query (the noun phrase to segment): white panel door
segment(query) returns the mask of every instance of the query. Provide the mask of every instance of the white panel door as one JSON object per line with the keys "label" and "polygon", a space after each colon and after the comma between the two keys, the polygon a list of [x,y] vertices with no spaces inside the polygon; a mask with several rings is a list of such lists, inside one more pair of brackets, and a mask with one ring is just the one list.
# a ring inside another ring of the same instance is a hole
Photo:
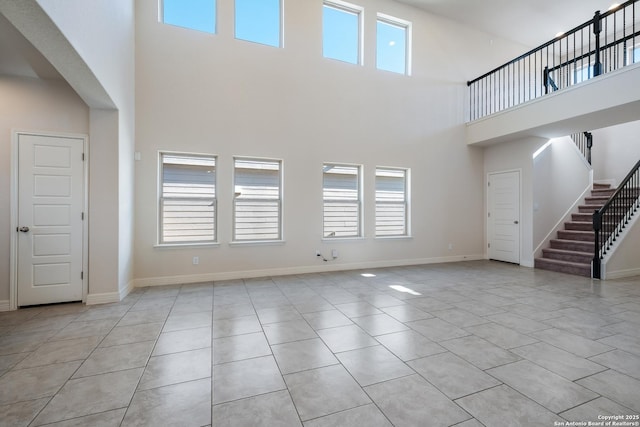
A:
{"label": "white panel door", "polygon": [[18,183],[17,294],[18,306],[23,306],[83,300],[83,222],[84,190],[83,139],[18,134]]}
{"label": "white panel door", "polygon": [[488,251],[490,259],[520,264],[520,173],[516,172],[510,172],[489,174],[488,189],[488,232],[489,246]]}

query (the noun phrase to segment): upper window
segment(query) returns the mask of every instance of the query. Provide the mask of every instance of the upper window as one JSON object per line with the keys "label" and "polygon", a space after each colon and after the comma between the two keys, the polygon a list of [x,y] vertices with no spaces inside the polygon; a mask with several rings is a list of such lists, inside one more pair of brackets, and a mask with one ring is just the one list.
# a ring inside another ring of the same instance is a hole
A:
{"label": "upper window", "polygon": [[594,68],[593,64],[586,63],[582,66],[579,62],[574,66],[572,84],[577,84],[588,80],[593,77]]}
{"label": "upper window", "polygon": [[282,161],[244,158],[235,158],[234,163],[234,222],[233,241],[240,241],[281,240],[282,236],[281,211],[282,199]]}
{"label": "upper window", "polygon": [[408,171],[404,169],[386,168],[377,168],[375,182],[376,206],[376,236],[408,236],[408,187],[407,182]]}
{"label": "upper window", "polygon": [[159,243],[163,244],[186,243],[211,243],[216,241],[216,158],[212,156],[188,155],[165,153],[160,153],[160,170],[159,227]]}
{"label": "upper window", "polygon": [[170,24],[191,29],[213,33],[216,31],[216,0],[163,0],[162,5],[162,22],[166,24]]}
{"label": "upper window", "polygon": [[389,71],[402,74],[410,74],[409,65],[409,57],[410,23],[403,21],[384,15],[379,14],[377,21],[377,53],[376,60],[378,69]]}
{"label": "upper window", "polygon": [[341,2],[330,2],[326,1],[323,7],[323,53],[324,57],[343,61],[354,64],[361,64],[361,20],[362,10],[356,6]]}
{"label": "upper window", "polygon": [[323,237],[328,238],[351,237],[361,237],[361,166],[356,166],[329,164],[323,164]]}
{"label": "upper window", "polygon": [[277,47],[281,47],[281,0],[235,0],[235,38]]}
{"label": "upper window", "polygon": [[640,62],[640,44],[636,44],[638,45],[628,47],[627,55],[626,59],[627,63],[626,65],[634,64]]}

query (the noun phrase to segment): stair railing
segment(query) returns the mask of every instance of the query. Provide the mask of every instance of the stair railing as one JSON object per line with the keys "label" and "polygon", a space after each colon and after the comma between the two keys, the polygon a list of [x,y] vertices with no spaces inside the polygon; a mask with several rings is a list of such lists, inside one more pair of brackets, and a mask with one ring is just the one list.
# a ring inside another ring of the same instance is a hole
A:
{"label": "stair railing", "polygon": [[618,188],[601,209],[595,211],[593,215],[593,229],[595,234],[594,245],[594,254],[592,270],[592,278],[601,279],[601,261],[611,248],[613,244],[628,224],[630,220],[640,207],[640,161],[638,161],[622,182]]}
{"label": "stair railing", "polygon": [[550,88],[554,91],[560,90],[552,77],[548,66],[545,66],[543,72],[543,79],[545,91],[545,94],[548,94]]}
{"label": "stair railing", "polygon": [[571,137],[574,142],[585,158],[590,165],[592,164],[591,155],[593,144],[593,137],[592,133],[588,132],[582,132],[580,133],[572,134]]}
{"label": "stair railing", "polygon": [[468,82],[469,92],[469,121],[473,121],[579,83],[632,64],[640,62],[640,0],[630,0],[601,14],[598,10],[591,19],[544,44]]}

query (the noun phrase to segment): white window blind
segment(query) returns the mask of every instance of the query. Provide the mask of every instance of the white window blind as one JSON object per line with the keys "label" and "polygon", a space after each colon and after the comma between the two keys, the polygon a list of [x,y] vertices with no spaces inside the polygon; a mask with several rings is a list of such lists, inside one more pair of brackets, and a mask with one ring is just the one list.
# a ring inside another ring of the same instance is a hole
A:
{"label": "white window blind", "polygon": [[360,167],[356,166],[329,164],[323,164],[323,237],[328,238],[351,237],[360,237],[361,210]]}
{"label": "white window blind", "polygon": [[161,153],[160,220],[159,243],[181,243],[216,242],[216,158],[209,156],[186,155]]}
{"label": "white window blind", "polygon": [[236,158],[234,164],[234,184],[235,188],[234,203],[234,241],[282,240],[281,211],[281,161]]}
{"label": "white window blind", "polygon": [[376,191],[376,236],[406,236],[408,233],[407,216],[407,171],[403,169],[383,168],[377,168],[375,185]]}

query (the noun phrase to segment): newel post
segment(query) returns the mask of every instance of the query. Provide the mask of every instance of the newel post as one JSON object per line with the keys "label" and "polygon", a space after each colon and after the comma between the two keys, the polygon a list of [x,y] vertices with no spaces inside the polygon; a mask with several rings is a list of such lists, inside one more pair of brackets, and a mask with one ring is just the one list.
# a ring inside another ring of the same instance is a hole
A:
{"label": "newel post", "polygon": [[600,57],[600,34],[602,30],[601,19],[600,11],[596,11],[593,20],[593,33],[595,37],[595,56],[593,68],[593,73],[594,77],[602,74],[602,65]]}
{"label": "newel post", "polygon": [[593,278],[601,279],[601,271],[600,248],[600,231],[602,227],[602,216],[599,211],[595,211],[593,215],[593,227],[595,235],[594,242],[594,256],[593,261],[592,274]]}

